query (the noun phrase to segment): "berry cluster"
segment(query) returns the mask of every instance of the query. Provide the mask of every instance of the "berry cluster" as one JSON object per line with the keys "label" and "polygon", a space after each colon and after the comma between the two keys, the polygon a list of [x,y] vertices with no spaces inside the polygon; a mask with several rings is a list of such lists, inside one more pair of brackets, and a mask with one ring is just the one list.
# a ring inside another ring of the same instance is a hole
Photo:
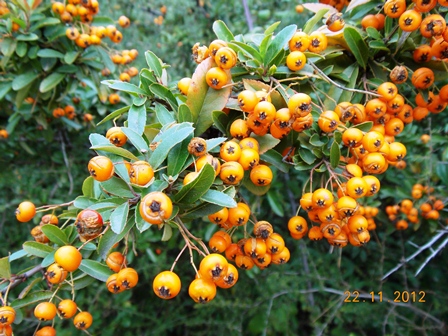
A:
{"label": "berry cluster", "polygon": [[[445,205],[443,201],[431,195],[434,191],[434,188],[421,185],[423,184],[414,184],[411,193],[413,200],[409,199],[404,199],[398,204],[387,206],[385,210],[389,220],[395,223],[396,230],[404,230],[408,228],[410,223],[415,225],[419,223],[421,219],[420,216],[428,220],[438,220],[440,216],[439,212],[443,209]],[[427,195],[426,199],[423,197]]]}

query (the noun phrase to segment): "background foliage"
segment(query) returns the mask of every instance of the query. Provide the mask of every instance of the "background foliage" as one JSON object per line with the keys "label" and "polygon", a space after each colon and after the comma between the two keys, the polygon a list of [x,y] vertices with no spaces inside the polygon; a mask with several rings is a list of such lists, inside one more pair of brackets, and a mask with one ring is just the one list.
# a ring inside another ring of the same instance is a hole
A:
{"label": "background foliage", "polygon": [[[140,272],[141,281],[134,290],[115,295],[108,293],[103,283],[95,282],[79,293],[77,299],[80,306],[90,307],[95,321],[91,331],[97,335],[192,334],[296,335],[300,334],[343,335],[397,334],[402,335],[442,335],[446,330],[445,320],[448,315],[446,285],[447,253],[441,253],[415,278],[414,273],[426,257],[425,253],[405,265],[383,281],[384,274],[431,239],[439,224],[423,221],[419,230],[396,231],[383,212],[377,221],[378,227],[369,244],[362,248],[347,247],[340,253],[319,242],[286,240],[292,256],[290,263],[281,267],[273,266],[262,272],[255,270],[240,273],[238,286],[220,294],[209,305],[194,305],[184,288],[174,302],[158,300],[151,290],[153,276],[166,268],[176,256],[180,239],[171,239],[168,243],[160,242],[160,233],[150,229],[137,238],[136,248],[139,255],[129,263]],[[46,141],[44,133],[25,122],[7,141],[0,141],[0,191],[0,236],[3,242],[0,246],[1,257],[18,249],[23,241],[30,239],[31,224],[18,224],[12,214],[20,200],[31,199],[37,204],[62,203],[80,194],[82,182],[87,174],[86,164],[90,155],[88,137],[94,126],[86,123],[80,130],[68,130],[64,127],[54,127],[54,141]],[[192,45],[198,41],[207,45],[214,37],[211,27],[214,20],[220,19],[226,22],[232,31],[248,32],[248,26],[241,1],[183,1],[180,7],[178,1],[100,0],[102,15],[116,18],[119,12],[131,18],[131,29],[124,31],[123,48],[137,48],[142,56],[145,50],[153,50],[164,62],[169,63],[172,83],[192,73],[195,65],[189,57]],[[406,127],[405,133],[399,137],[412,153],[407,170],[390,170],[382,178],[381,208],[399,201],[410,196],[413,183],[436,184],[436,192],[446,200],[447,194],[443,187],[448,185],[448,152],[446,147],[447,113],[430,117],[419,124]],[[246,195],[258,216],[270,221],[283,236],[288,236],[286,225],[288,218],[294,214],[306,176],[295,170],[288,175],[278,173],[267,198]],[[283,26],[294,23],[301,27],[310,14],[297,14],[293,8],[298,4],[292,1],[254,1],[247,1],[255,30],[265,28],[271,23],[281,20]],[[393,303],[394,291],[425,291],[425,303]],[[30,334],[37,326],[31,310],[23,316],[24,322],[15,328],[17,334]],[[181,278],[194,276],[184,255],[177,266]],[[344,292],[357,290],[364,294],[358,302],[344,302]],[[197,221],[196,225],[209,237],[213,228],[209,223]],[[168,9],[161,26],[153,21],[162,14],[160,9],[164,5]],[[371,302],[371,291],[383,293],[383,302]],[[422,133],[432,134],[432,141],[425,146],[419,139]],[[71,335],[74,329],[59,328],[59,335]],[[110,123],[94,129],[96,133],[104,134]],[[135,64],[139,69],[146,63],[140,55]],[[7,115],[0,111],[0,125],[6,124]],[[33,260],[27,260],[31,267]],[[284,185],[290,188],[285,192]]]}

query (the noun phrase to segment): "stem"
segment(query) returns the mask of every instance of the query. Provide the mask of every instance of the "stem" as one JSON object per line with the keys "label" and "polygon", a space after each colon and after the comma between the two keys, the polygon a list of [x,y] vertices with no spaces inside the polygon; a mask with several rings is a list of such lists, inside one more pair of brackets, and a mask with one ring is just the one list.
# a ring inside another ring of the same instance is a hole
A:
{"label": "stem", "polygon": [[[202,240],[203,239],[198,238],[191,234],[192,233],[188,230],[180,219],[178,219],[177,223],[179,224],[182,229],[183,232],[187,234],[186,235],[194,240],[199,243],[206,253],[206,254],[210,254],[209,250],[208,249]],[[203,252],[198,249],[198,251]]]}
{"label": "stem", "polygon": [[377,97],[381,97],[382,96],[378,94],[373,92],[363,90],[348,88],[335,82],[330,78],[315,65],[314,63],[310,62],[309,64],[313,67],[315,71],[319,73],[323,78],[324,79],[331,84],[341,89],[351,92],[361,93],[367,95],[372,95]]}
{"label": "stem", "polygon": [[[6,290],[5,291],[5,292],[10,290],[17,286],[21,283],[25,281],[30,277],[38,272],[39,272],[44,269],[43,268],[40,264],[36,266],[30,270],[22,274],[14,276],[10,279],[12,280],[10,284]],[[6,296],[5,299],[7,298]]]}
{"label": "stem", "polygon": [[188,246],[186,243],[185,245],[181,250],[173,263],[170,269],[171,273],[172,272],[176,264],[183,253]]}
{"label": "stem", "polygon": [[335,174],[332,170],[330,164],[326,161],[324,161],[327,168],[332,179],[334,179],[336,183],[337,183],[343,194],[345,197],[345,193],[344,190],[341,185],[340,182]]}

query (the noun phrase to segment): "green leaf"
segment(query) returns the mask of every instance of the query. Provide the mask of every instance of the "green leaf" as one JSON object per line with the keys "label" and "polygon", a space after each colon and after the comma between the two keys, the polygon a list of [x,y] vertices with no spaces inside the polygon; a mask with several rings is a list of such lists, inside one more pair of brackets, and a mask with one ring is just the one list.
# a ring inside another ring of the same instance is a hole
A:
{"label": "green leaf", "polygon": [[229,118],[227,114],[221,111],[213,111],[212,114],[212,118],[214,126],[225,135],[227,134],[226,124],[227,125],[229,121]]}
{"label": "green leaf", "polygon": [[160,123],[163,126],[167,124],[170,124],[176,121],[173,115],[166,107],[161,104],[156,104],[155,106],[155,110],[157,119]]}
{"label": "green leaf", "polygon": [[28,255],[27,252],[23,249],[20,250],[13,253],[9,256],[9,261],[11,262],[22,258]]}
{"label": "green leaf", "polygon": [[218,138],[207,139],[206,142],[207,146],[207,150],[210,151],[217,147],[226,141],[227,141],[227,137],[216,137]]}
{"label": "green leaf", "polygon": [[351,127],[359,129],[364,132],[368,132],[372,129],[373,125],[373,122],[371,121],[367,121],[353,126]]}
{"label": "green leaf", "polygon": [[212,29],[218,38],[219,39],[229,42],[234,40],[235,39],[233,35],[224,22],[220,20],[218,20],[213,23]]}
{"label": "green leaf", "polygon": [[76,289],[74,290],[79,290],[85,288],[89,286],[93,283],[95,282],[95,278],[91,277],[84,273],[77,273],[81,275],[76,276],[73,280],[74,284],[73,288],[69,283],[63,283],[60,288],[67,291],[72,291],[72,288]]}
{"label": "green leaf", "polygon": [[20,75],[14,78],[12,85],[13,90],[17,91],[23,88],[31,83],[37,78],[39,77],[39,74],[32,71],[28,72]]}
{"label": "green leaf", "polygon": [[129,173],[125,164],[126,161],[127,163],[127,160],[125,160],[121,157],[117,156],[110,157],[110,158],[114,164],[115,169],[115,173],[122,179],[126,182],[129,183],[130,181]]}
{"label": "green leaf", "polygon": [[252,134],[251,136],[255,139],[256,139],[259,144],[259,151],[260,155],[263,154],[270,149],[274,148],[276,145],[280,143],[280,140],[275,138],[270,134],[267,134],[263,136],[260,136]]}
{"label": "green leaf", "polygon": [[191,134],[194,132],[194,128],[190,126],[179,129],[176,127],[172,127],[167,129],[163,134],[163,138],[154,151],[151,155],[149,162],[153,168],[153,169],[157,169],[167,156],[170,150],[177,144],[181,142]]}
{"label": "green leaf", "polygon": [[62,66],[58,68],[58,72],[63,73],[75,73],[79,70],[77,66],[73,65],[62,65]]}
{"label": "green leaf", "polygon": [[132,105],[129,110],[128,117],[128,127],[134,131],[139,135],[142,135],[144,131],[146,123],[147,117],[146,109],[144,105],[136,106],[138,105]]}
{"label": "green leaf", "polygon": [[211,58],[208,58],[198,65],[192,78],[187,96],[186,104],[189,107],[195,121],[195,135],[200,135],[208,129],[213,123],[213,111],[221,110],[225,107],[231,92],[231,87],[223,88],[219,90],[215,90],[209,87],[205,79],[206,72],[211,68],[214,63]]}
{"label": "green leaf", "polygon": [[107,266],[97,261],[88,259],[83,259],[80,264],[79,269],[83,272],[96,279],[101,281],[106,282],[110,275],[114,274],[113,273]]}
{"label": "green leaf", "polygon": [[264,35],[267,36],[274,32],[277,28],[281,22],[282,21],[278,21],[274,23],[265,30]]}
{"label": "green leaf", "polygon": [[92,210],[101,211],[115,209],[120,205],[127,202],[127,200],[120,197],[115,197],[113,198],[108,198],[101,202],[90,205],[92,206],[87,207]]}
{"label": "green leaf", "polygon": [[233,208],[237,206],[237,204],[235,200],[231,197],[224,193],[220,191],[209,189],[205,194],[200,197],[200,200],[206,202],[218,205],[222,207]]}
{"label": "green leaf", "polygon": [[39,39],[39,36],[33,33],[28,33],[30,34],[21,34],[16,37],[16,40],[19,41],[35,41]]}
{"label": "green leaf", "polygon": [[277,193],[270,190],[267,194],[268,204],[269,202],[270,207],[277,216],[283,217],[284,215],[284,210],[283,208],[281,199]]}
{"label": "green leaf", "polygon": [[314,146],[319,147],[324,145],[329,141],[325,142],[321,140],[319,135],[317,134],[313,134],[309,140],[309,143]]}
{"label": "green leaf", "polygon": [[170,225],[166,224],[164,225],[163,226],[163,232],[162,236],[161,241],[168,241],[172,236],[172,229]]}
{"label": "green leaf", "polygon": [[[325,15],[329,10],[328,8],[324,8],[319,10],[318,11],[318,12],[306,22],[302,30],[306,33],[309,34],[313,31],[314,26],[320,22]],[[308,5],[304,4],[304,7],[307,8],[307,6]]]}
{"label": "green leaf", "polygon": [[39,302],[43,301],[47,301],[52,297],[53,293],[53,291],[39,291],[28,294],[25,298],[21,299],[18,299],[14,300],[11,304],[12,307],[17,310],[24,307],[31,305],[33,305],[33,306]]}
{"label": "green leaf", "polygon": [[66,76],[65,74],[57,73],[58,72],[54,72],[51,74],[42,81],[39,87],[39,91],[42,93],[48,92],[61,82]]}
{"label": "green leaf", "polygon": [[331,146],[330,153],[330,163],[332,168],[336,168],[339,164],[341,155],[341,152],[339,144],[338,144],[335,140]]}
{"label": "green leaf", "polygon": [[194,122],[193,116],[189,108],[186,104],[182,104],[179,106],[178,115],[178,120],[180,123],[183,122]]}
{"label": "green leaf", "polygon": [[139,159],[133,154],[127,150],[123,148],[114,146],[115,145],[96,145],[98,146],[93,146],[89,148],[92,149],[96,151],[103,151],[121,156],[129,159],[134,161],[138,161]]}
{"label": "green leaf", "polygon": [[56,50],[52,49],[40,49],[37,54],[38,57],[45,58],[64,58],[64,54]]}
{"label": "green leaf", "polygon": [[264,56],[264,65],[266,66],[271,65],[271,63],[276,57],[287,45],[290,40],[297,30],[297,25],[289,25],[281,30],[274,38],[269,45],[266,52]]}
{"label": "green leaf", "polygon": [[[359,70],[359,68],[355,63],[344,70],[342,74],[346,75],[349,80],[347,84],[345,84],[345,86],[352,89],[356,87],[358,78]],[[338,101],[339,102],[351,101],[353,94],[354,93],[347,90],[344,90],[341,94]]]}
{"label": "green leaf", "polygon": [[106,260],[105,259],[109,253],[109,252],[116,243],[122,240],[135,225],[135,220],[133,216],[130,216],[123,231],[118,235],[111,230],[109,230],[103,235],[101,237],[98,244],[98,253],[102,260]]}
{"label": "green leaf", "polygon": [[269,33],[271,34],[267,34],[261,42],[259,48],[259,50],[261,55],[265,55],[266,53],[266,51],[270,44],[272,40],[273,32]]}
{"label": "green leaf", "polygon": [[[119,109],[113,112],[107,116],[96,125],[98,126],[110,120],[114,119],[127,112],[130,108],[130,106],[126,106],[124,107]],[[130,126],[132,125],[127,124]],[[129,119],[129,116],[128,117]]]}
{"label": "green leaf", "polygon": [[215,172],[212,166],[207,163],[201,170],[196,178],[192,181],[186,185],[182,187],[178,193],[172,198],[175,202],[191,204],[195,202],[203,195],[207,192],[213,183],[215,179]]}
{"label": "green leaf", "polygon": [[80,53],[77,51],[70,51],[66,53],[64,57],[64,62],[68,64],[72,64],[76,59],[79,55]]}
{"label": "green leaf", "polygon": [[79,130],[83,128],[82,125],[81,125],[76,122],[65,117],[63,117],[59,119],[65,124],[71,128],[76,129],[74,130]]}
{"label": "green leaf", "polygon": [[145,104],[147,100],[147,97],[145,96],[143,97],[134,97],[133,101],[133,105],[137,106],[138,107],[139,107]]}
{"label": "green leaf", "polygon": [[[35,285],[43,281],[42,277],[38,278],[36,278],[29,282],[26,286],[20,293],[18,297],[18,299],[22,299],[26,297],[28,295]],[[17,323],[16,319],[13,323]]]}
{"label": "green leaf", "polygon": [[378,50],[389,51],[390,51],[389,49],[384,42],[380,41],[370,41],[369,43],[369,47],[372,49]]}
{"label": "green leaf", "polygon": [[153,94],[166,101],[171,107],[174,111],[178,111],[178,104],[176,99],[173,93],[166,87],[158,83],[152,83],[148,88]]}
{"label": "green leaf", "polygon": [[30,255],[35,256],[40,258],[44,258],[50,253],[54,251],[54,249],[48,245],[37,242],[32,241],[28,241],[23,244],[23,249]]}
{"label": "green leaf", "polygon": [[367,61],[369,57],[369,49],[362,37],[360,33],[354,28],[346,26],[344,30],[344,37],[351,51],[358,63],[365,69],[367,65]]}
{"label": "green leaf", "polygon": [[283,157],[280,153],[273,149],[271,149],[260,155],[260,159],[267,162],[271,164],[281,171],[285,173],[289,172],[289,166],[287,163],[283,162]]}
{"label": "green leaf", "polygon": [[130,94],[137,97],[139,95],[145,95],[146,93],[145,91],[133,84],[116,80],[104,80],[100,83],[107,85],[109,88],[129,93]]}
{"label": "green leaf", "polygon": [[149,152],[149,148],[147,143],[145,141],[142,136],[135,132],[133,129],[125,127],[121,127],[121,129],[125,134],[128,138],[128,139],[140,153],[145,153]]}
{"label": "green leaf", "polygon": [[179,216],[185,219],[190,219],[194,220],[201,217],[209,215],[221,210],[224,207],[210,203],[208,203],[204,202],[190,210],[186,213]]}
{"label": "green leaf", "polygon": [[149,229],[152,225],[145,221],[142,217],[139,210],[140,204],[140,202],[136,205],[135,210],[135,223],[137,228],[140,232],[141,233]]}
{"label": "green leaf", "polygon": [[42,260],[41,265],[43,267],[47,267],[54,263],[55,262],[54,257],[56,251],[54,251],[50,253]]}
{"label": "green leaf", "polygon": [[92,24],[94,26],[101,26],[114,25],[115,23],[115,21],[109,17],[105,16],[94,16],[94,18]]}
{"label": "green leaf", "polygon": [[0,278],[2,278],[8,280],[11,278],[11,274],[10,263],[9,257],[4,257],[0,259]]}
{"label": "green leaf", "polygon": [[58,18],[50,17],[45,17],[45,18],[36,22],[35,24],[31,25],[30,30],[32,32],[38,29],[46,26],[50,26],[60,24],[61,22]]}
{"label": "green leaf", "polygon": [[229,43],[229,47],[237,51],[239,51],[252,60],[256,60],[257,64],[261,64],[263,62],[263,58],[259,51],[254,48],[251,46],[245,43],[236,41],[232,41],[234,42]]}
{"label": "green leaf", "polygon": [[161,78],[162,76],[162,72],[163,68],[162,66],[162,62],[154,53],[150,51],[146,51],[145,54],[146,61],[150,70],[152,70],[158,78]]}
{"label": "green leaf", "polygon": [[10,83],[6,82],[8,83],[1,83],[0,86],[0,100],[2,100],[11,89],[12,87],[12,83],[8,82]]}
{"label": "green leaf", "polygon": [[67,237],[63,231],[56,226],[51,224],[46,224],[41,227],[43,233],[47,236],[50,241],[60,246],[64,246],[69,244],[68,238]]}
{"label": "green leaf", "polygon": [[3,39],[1,44],[0,45],[0,50],[1,52],[4,56],[9,57],[13,54],[16,48],[17,42],[15,39],[7,37]]}
{"label": "green leaf", "polygon": [[309,165],[310,165],[315,162],[316,158],[316,156],[309,150],[305,148],[300,148],[298,151],[298,153],[300,157],[303,161]]}
{"label": "green leaf", "polygon": [[366,29],[367,35],[376,40],[382,40],[382,36],[378,31],[378,30],[373,27],[367,27]]}
{"label": "green leaf", "polygon": [[95,181],[91,175],[84,180],[82,187],[82,192],[85,197],[92,198],[94,197],[94,181]]}
{"label": "green leaf", "polygon": [[192,136],[185,139],[180,143],[174,146],[170,151],[167,158],[168,162],[167,167],[167,174],[170,176],[175,176],[179,174],[182,170],[187,160],[190,155],[188,151],[188,145],[190,141]]}
{"label": "green leaf", "polygon": [[91,199],[84,196],[78,196],[75,200],[73,204],[73,206],[79,209],[85,209],[87,208],[95,202]]}
{"label": "green leaf", "polygon": [[112,178],[104,182],[100,183],[101,187],[107,192],[116,196],[128,198],[132,198],[136,196],[131,192],[130,187],[126,182],[121,179],[116,177],[112,177]]}
{"label": "green leaf", "polygon": [[22,41],[17,43],[16,52],[17,55],[22,58],[23,57],[25,56],[28,50],[28,44]]}
{"label": "green leaf", "polygon": [[129,210],[129,204],[130,203],[126,202],[116,208],[112,213],[110,217],[110,225],[113,232],[117,234],[120,234],[123,230],[127,221]]}
{"label": "green leaf", "polygon": [[106,68],[110,70],[112,72],[110,73],[114,73],[116,69],[116,66],[111,59],[110,55],[109,54],[102,46],[100,46],[96,48],[97,51],[100,56],[101,60]]}

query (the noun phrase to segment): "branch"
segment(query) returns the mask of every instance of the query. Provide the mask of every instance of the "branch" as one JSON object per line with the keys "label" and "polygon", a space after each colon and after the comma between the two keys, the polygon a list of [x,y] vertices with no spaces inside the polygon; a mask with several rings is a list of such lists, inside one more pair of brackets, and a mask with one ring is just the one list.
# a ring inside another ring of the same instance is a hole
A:
{"label": "branch", "polygon": [[[446,233],[448,232],[448,229],[444,229],[446,230],[439,231],[439,233],[432,238],[429,242],[422,246],[413,254],[400,263],[396,265],[396,266],[383,276],[381,280],[384,280],[399,269],[405,264],[412,260],[421,253],[425,250],[432,247],[433,244]],[[445,244],[446,246],[446,241]]]}
{"label": "branch", "polygon": [[2,292],[3,295],[8,289],[10,290],[14,288],[20,284],[21,283],[25,281],[30,277],[44,269],[44,267],[40,265],[38,265],[23,274],[13,276],[11,279],[11,282],[7,289],[6,287]]}
{"label": "branch", "polygon": [[419,268],[415,274],[416,277],[419,273],[420,273],[430,260],[436,256],[448,243],[448,238],[446,238],[439,246],[436,250],[432,252],[432,253]]}

